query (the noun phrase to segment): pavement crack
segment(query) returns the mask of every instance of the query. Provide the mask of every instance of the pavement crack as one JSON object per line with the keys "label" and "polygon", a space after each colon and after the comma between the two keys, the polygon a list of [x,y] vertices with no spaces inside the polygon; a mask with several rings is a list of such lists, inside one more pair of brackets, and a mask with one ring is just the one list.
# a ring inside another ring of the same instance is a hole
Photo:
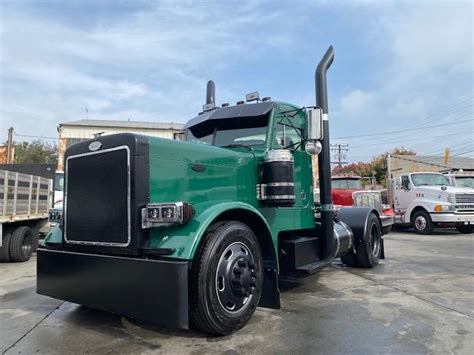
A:
{"label": "pavement crack", "polygon": [[66,302],[63,301],[49,312],[42,318],[30,329],[23,335],[18,339],[11,345],[2,352],[2,355],[5,354],[23,339],[28,335],[36,328],[46,319],[56,310],[62,305]]}
{"label": "pavement crack", "polygon": [[350,273],[377,284],[405,294],[416,298],[420,300],[431,304],[439,307],[468,317],[474,320],[474,316],[468,313],[466,313],[429,299],[413,293],[409,292],[398,287],[387,284],[384,283],[354,272],[349,269],[342,269],[342,270]]}

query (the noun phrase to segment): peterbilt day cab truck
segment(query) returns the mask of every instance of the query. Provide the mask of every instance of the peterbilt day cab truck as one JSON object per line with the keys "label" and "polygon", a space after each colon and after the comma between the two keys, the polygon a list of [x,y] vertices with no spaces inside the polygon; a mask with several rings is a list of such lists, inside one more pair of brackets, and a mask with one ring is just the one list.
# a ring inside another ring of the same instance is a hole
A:
{"label": "peterbilt day cab truck", "polygon": [[[321,60],[315,74],[317,107],[305,108],[265,98],[260,101],[255,93],[247,95],[247,101],[257,103],[215,106],[215,83],[208,81],[206,102],[201,113],[186,124],[186,141],[175,141],[132,134],[109,135],[73,145],[66,151],[64,214],[58,226],[46,239],[38,253],[37,270],[37,293],[170,327],[185,328],[193,327],[212,334],[228,334],[244,326],[258,307],[280,308],[279,275],[295,277],[311,275],[340,257],[347,266],[374,267],[384,255],[382,230],[378,212],[371,208],[341,208],[335,217],[331,197],[329,131],[326,74],[334,55],[331,46]],[[312,192],[311,155],[319,153],[320,213],[316,216]]]}
{"label": "peterbilt day cab truck", "polygon": [[391,195],[393,199],[393,205],[395,213],[395,223],[402,225],[410,225],[418,234],[430,234],[435,227],[454,227],[461,233],[473,233],[474,229],[474,190],[471,188],[452,186],[447,176],[440,173],[426,172],[416,172],[400,175],[392,180]]}

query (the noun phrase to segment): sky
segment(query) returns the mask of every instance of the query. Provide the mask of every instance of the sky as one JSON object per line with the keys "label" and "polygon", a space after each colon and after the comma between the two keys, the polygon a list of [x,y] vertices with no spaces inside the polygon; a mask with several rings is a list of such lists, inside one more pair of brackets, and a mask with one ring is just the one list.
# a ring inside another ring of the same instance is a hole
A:
{"label": "sky", "polygon": [[84,118],[168,122],[186,122],[200,111],[204,103],[206,81],[212,79],[216,84],[216,101],[234,103],[245,98],[246,93],[257,91],[263,96],[304,106],[314,106],[314,69],[329,45],[334,45],[335,60],[328,74],[330,133],[332,143],[348,144],[347,161],[367,161],[381,153],[402,146],[422,154],[439,155],[449,147],[453,156],[474,156],[474,34],[472,1],[308,1],[304,0],[284,1],[129,1],[85,0],[52,1],[0,0],[0,140],[6,141],[8,127],[14,127],[16,141],[40,138],[53,142],[58,138],[57,124]]}

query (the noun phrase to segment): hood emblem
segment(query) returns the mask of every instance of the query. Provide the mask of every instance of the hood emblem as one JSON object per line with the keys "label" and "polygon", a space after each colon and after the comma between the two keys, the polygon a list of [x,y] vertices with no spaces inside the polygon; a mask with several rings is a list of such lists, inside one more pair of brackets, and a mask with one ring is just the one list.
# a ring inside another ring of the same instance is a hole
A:
{"label": "hood emblem", "polygon": [[99,141],[94,141],[90,143],[88,147],[90,151],[95,151],[99,150],[102,146],[102,143]]}

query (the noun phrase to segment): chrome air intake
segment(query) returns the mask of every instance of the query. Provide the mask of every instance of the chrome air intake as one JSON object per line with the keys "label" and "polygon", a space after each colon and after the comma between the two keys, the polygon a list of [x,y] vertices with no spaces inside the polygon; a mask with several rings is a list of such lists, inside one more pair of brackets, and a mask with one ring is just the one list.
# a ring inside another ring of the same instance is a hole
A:
{"label": "chrome air intake", "polygon": [[257,185],[257,194],[259,199],[263,201],[269,206],[290,206],[294,205],[295,201],[294,174],[294,161],[293,156],[289,150],[281,149],[279,150],[272,150],[268,151],[261,166],[261,184]]}

